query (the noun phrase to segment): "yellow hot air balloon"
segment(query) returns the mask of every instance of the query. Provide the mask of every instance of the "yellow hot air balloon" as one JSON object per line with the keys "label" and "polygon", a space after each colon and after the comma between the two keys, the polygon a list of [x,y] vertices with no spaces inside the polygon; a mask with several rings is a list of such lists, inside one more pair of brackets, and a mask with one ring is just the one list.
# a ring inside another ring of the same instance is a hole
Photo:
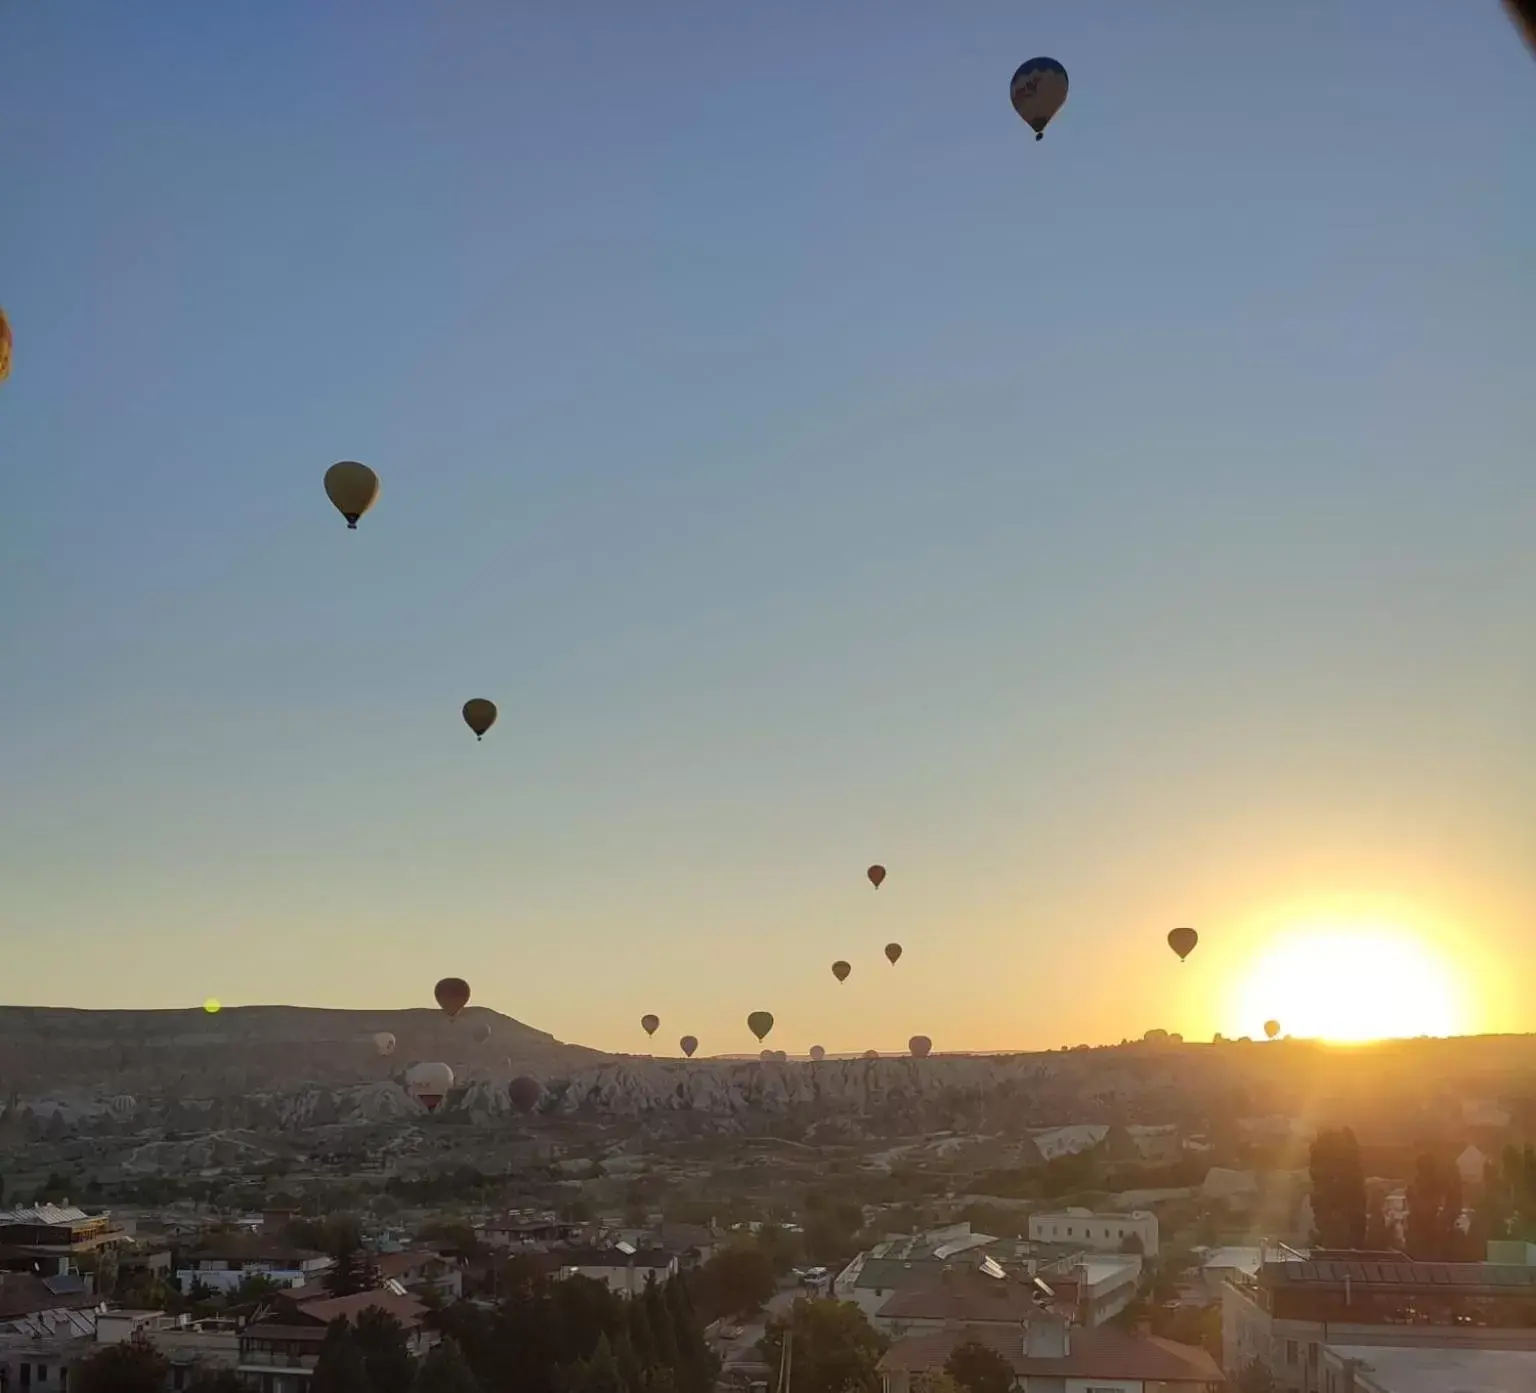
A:
{"label": "yellow hot air balloon", "polygon": [[1183,962],[1196,947],[1199,938],[1198,933],[1193,928],[1185,927],[1178,927],[1168,932],[1167,943]]}
{"label": "yellow hot air balloon", "polygon": [[761,1043],[773,1028],[774,1020],[772,1014],[766,1011],[754,1011],[746,1018],[749,1029]]}
{"label": "yellow hot air balloon", "polygon": [[10,375],[13,338],[11,328],[3,309],[0,309],[0,382],[4,381]]}
{"label": "yellow hot air balloon", "polygon": [[1281,1029],[1280,1022],[1273,1020],[1265,1021],[1264,1030],[1267,1037],[1271,1040],[1275,1039],[1279,1034]]}
{"label": "yellow hot air balloon", "polygon": [[898,943],[893,942],[887,944],[884,950],[885,955],[892,966],[895,965],[902,955],[903,951],[902,946]]}
{"label": "yellow hot air balloon", "polygon": [[355,530],[359,519],[376,503],[380,487],[378,477],[371,468],[356,461],[342,461],[330,466],[324,478],[324,488],[329,499],[346,520],[349,530]]}
{"label": "yellow hot air balloon", "polygon": [[497,716],[497,709],[494,703],[484,698],[472,698],[464,704],[462,711],[464,721],[477,736],[477,740],[482,738],[495,723]]}
{"label": "yellow hot air balloon", "polygon": [[210,997],[203,1004],[204,1011],[209,1014],[217,1014],[221,1009],[221,1004],[216,998]]}
{"label": "yellow hot air balloon", "polygon": [[847,961],[841,960],[833,962],[831,970],[833,974],[840,983],[846,981],[851,972],[851,966]]}

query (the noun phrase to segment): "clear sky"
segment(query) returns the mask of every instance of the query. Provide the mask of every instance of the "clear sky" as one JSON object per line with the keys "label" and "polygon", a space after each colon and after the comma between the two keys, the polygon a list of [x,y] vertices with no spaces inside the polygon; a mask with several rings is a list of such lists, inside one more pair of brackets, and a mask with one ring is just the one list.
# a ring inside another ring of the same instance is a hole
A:
{"label": "clear sky", "polygon": [[[1265,4],[935,3],[576,5],[81,0],[0,10],[0,295],[17,337],[0,417],[0,1000],[115,1007],[282,1001],[343,1006],[427,1005],[436,977],[463,974],[481,1002],[573,1041],[640,1050],[642,1011],[720,1051],[751,1048],[744,1013],[772,1009],[777,1047],[1039,1047],[1167,1030],[1240,1033],[1311,1010],[1306,969],[1262,966],[1304,940],[1320,973],[1342,931],[1348,991],[1389,1001],[1389,1028],[1536,1029],[1536,951],[1536,68],[1494,0]],[[1040,145],[1008,108],[1010,72],[1037,52],[1067,64],[1072,97]],[[327,504],[320,478],[341,457],[374,465],[383,495],[355,534]],[[478,746],[458,717],[470,695],[498,701],[501,721]],[[1181,968],[1162,936],[1184,922],[1204,940]]]}

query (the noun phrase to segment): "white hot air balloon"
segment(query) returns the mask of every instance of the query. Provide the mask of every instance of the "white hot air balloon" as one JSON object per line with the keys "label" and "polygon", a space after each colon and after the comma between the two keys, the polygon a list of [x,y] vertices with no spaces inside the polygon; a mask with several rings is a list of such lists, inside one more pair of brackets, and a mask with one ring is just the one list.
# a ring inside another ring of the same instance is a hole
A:
{"label": "white hot air balloon", "polygon": [[373,1038],[373,1043],[378,1054],[383,1058],[394,1054],[397,1042],[395,1037],[391,1032],[377,1032]]}
{"label": "white hot air balloon", "polygon": [[440,1062],[424,1062],[413,1065],[406,1073],[406,1090],[430,1112],[435,1111],[453,1086],[454,1075],[450,1065]]}

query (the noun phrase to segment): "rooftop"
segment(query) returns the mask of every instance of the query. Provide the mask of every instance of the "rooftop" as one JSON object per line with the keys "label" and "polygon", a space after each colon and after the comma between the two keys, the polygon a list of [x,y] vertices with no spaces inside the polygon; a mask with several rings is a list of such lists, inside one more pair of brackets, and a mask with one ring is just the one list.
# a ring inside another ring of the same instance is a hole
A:
{"label": "rooftop", "polygon": [[673,1255],[659,1248],[640,1250],[630,1253],[616,1247],[585,1247],[558,1253],[562,1267],[573,1268],[585,1267],[655,1269],[667,1269],[674,1260]]}
{"label": "rooftop", "polygon": [[1536,1388],[1536,1351],[1467,1349],[1389,1348],[1329,1345],[1328,1353],[1342,1360],[1359,1360],[1357,1388],[1363,1393],[1509,1393],[1513,1390]]}
{"label": "rooftop", "polygon": [[895,1291],[878,1309],[877,1315],[884,1320],[953,1320],[963,1322],[1008,1322],[1016,1329],[1020,1322],[1037,1316],[1032,1290],[1027,1284],[1016,1281],[999,1281],[975,1271],[949,1272],[943,1280],[929,1282],[921,1287]]}
{"label": "rooftop", "polygon": [[1434,1288],[1512,1293],[1521,1289],[1536,1288],[1536,1268],[1521,1265],[1478,1263],[1309,1260],[1264,1263],[1257,1274],[1260,1286],[1273,1289],[1342,1289],[1347,1279],[1353,1288],[1367,1288],[1379,1291],[1417,1291]]}
{"label": "rooftop", "polygon": [[1009,1360],[1018,1375],[1057,1378],[1211,1383],[1219,1386],[1225,1376],[1207,1351],[1158,1337],[1130,1335],[1105,1327],[1071,1331],[1068,1354],[1058,1357],[1025,1355],[1023,1335],[1017,1327],[985,1326],[942,1330],[897,1341],[880,1360],[881,1370],[918,1372],[941,1369],[957,1346],[972,1341],[988,1345]]}
{"label": "rooftop", "polygon": [[86,1222],[95,1217],[106,1216],[93,1216],[74,1206],[61,1206],[46,1203],[33,1206],[18,1207],[10,1210],[0,1209],[0,1224],[66,1226]]}

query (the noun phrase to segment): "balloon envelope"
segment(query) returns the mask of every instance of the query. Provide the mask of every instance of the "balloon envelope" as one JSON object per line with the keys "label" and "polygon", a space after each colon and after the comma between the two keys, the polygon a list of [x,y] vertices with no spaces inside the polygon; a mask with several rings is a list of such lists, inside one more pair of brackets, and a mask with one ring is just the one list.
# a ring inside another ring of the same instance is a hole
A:
{"label": "balloon envelope", "polygon": [[1198,943],[1198,934],[1193,928],[1185,927],[1179,927],[1170,931],[1167,936],[1167,941],[1169,945],[1182,961],[1186,959]]}
{"label": "balloon envelope", "polygon": [[474,1027],[470,1035],[475,1044],[484,1045],[490,1041],[492,1034],[491,1026],[487,1023],[481,1022]]}
{"label": "balloon envelope", "polygon": [[884,952],[890,963],[894,966],[902,955],[903,950],[901,945],[893,942],[886,945]]}
{"label": "balloon envelope", "polygon": [[118,1094],[111,1099],[108,1106],[113,1115],[122,1118],[131,1116],[136,1110],[137,1105],[136,1100],[131,1094]]}
{"label": "balloon envelope", "polygon": [[375,1047],[379,1056],[391,1056],[395,1051],[397,1042],[395,1036],[388,1032],[378,1032],[373,1038]]}
{"label": "balloon envelope", "polygon": [[0,308],[0,382],[4,381],[10,374],[12,346],[12,332],[4,311]]}
{"label": "balloon envelope", "polygon": [[434,1112],[453,1085],[454,1075],[450,1066],[440,1061],[414,1064],[406,1073],[406,1090],[429,1110]]}
{"label": "balloon envelope", "polygon": [[470,987],[464,979],[448,977],[439,981],[434,988],[434,995],[438,1005],[451,1018],[456,1017],[470,999]]}
{"label": "balloon envelope", "polygon": [[463,719],[478,739],[482,739],[495,722],[497,717],[497,709],[494,703],[484,698],[472,698],[464,704],[462,711]]}
{"label": "balloon envelope", "polygon": [[372,469],[356,461],[344,461],[331,465],[324,477],[325,492],[332,503],[345,518],[349,529],[355,529],[358,521],[373,505],[379,493],[379,479]]}
{"label": "balloon envelope", "polygon": [[653,1037],[660,1024],[660,1018],[654,1014],[646,1014],[641,1019],[642,1027],[648,1035]]}
{"label": "balloon envelope", "polygon": [[886,870],[883,865],[875,864],[868,867],[867,876],[874,887],[878,889],[886,877]]}
{"label": "balloon envelope", "polygon": [[772,1062],[774,1058],[774,1050],[767,1048],[760,1050],[760,1062]]}
{"label": "balloon envelope", "polygon": [[832,972],[839,982],[846,981],[851,972],[851,966],[847,961],[839,960],[832,963]]}
{"label": "balloon envelope", "polygon": [[1026,61],[1015,71],[1010,86],[1010,98],[1015,111],[1035,132],[1037,140],[1042,138],[1046,127],[1065,102],[1068,91],[1068,76],[1065,67],[1053,58],[1037,57]]}
{"label": "balloon envelope", "polygon": [[820,1062],[824,1060],[826,1051],[823,1046],[818,1044],[812,1046],[809,1052],[810,1059],[814,1062]]}
{"label": "balloon envelope", "polygon": [[772,1014],[766,1011],[754,1011],[746,1018],[749,1029],[754,1035],[761,1042],[773,1028],[774,1020]]}
{"label": "balloon envelope", "polygon": [[525,1114],[533,1110],[540,1100],[543,1093],[542,1086],[530,1076],[522,1075],[511,1080],[508,1085],[508,1096],[517,1110]]}
{"label": "balloon envelope", "polygon": [[1270,1020],[1264,1024],[1264,1030],[1267,1037],[1272,1040],[1280,1033],[1281,1027],[1278,1021]]}
{"label": "balloon envelope", "polygon": [[921,1059],[928,1056],[933,1045],[929,1037],[922,1035],[914,1035],[909,1041],[909,1049],[913,1057]]}
{"label": "balloon envelope", "polygon": [[698,1047],[698,1042],[697,1038],[691,1035],[685,1035],[680,1039],[679,1044],[681,1050],[685,1057],[692,1058]]}
{"label": "balloon envelope", "polygon": [[870,1049],[865,1051],[863,1058],[867,1060],[875,1060],[879,1058],[879,1051],[872,1049]]}

